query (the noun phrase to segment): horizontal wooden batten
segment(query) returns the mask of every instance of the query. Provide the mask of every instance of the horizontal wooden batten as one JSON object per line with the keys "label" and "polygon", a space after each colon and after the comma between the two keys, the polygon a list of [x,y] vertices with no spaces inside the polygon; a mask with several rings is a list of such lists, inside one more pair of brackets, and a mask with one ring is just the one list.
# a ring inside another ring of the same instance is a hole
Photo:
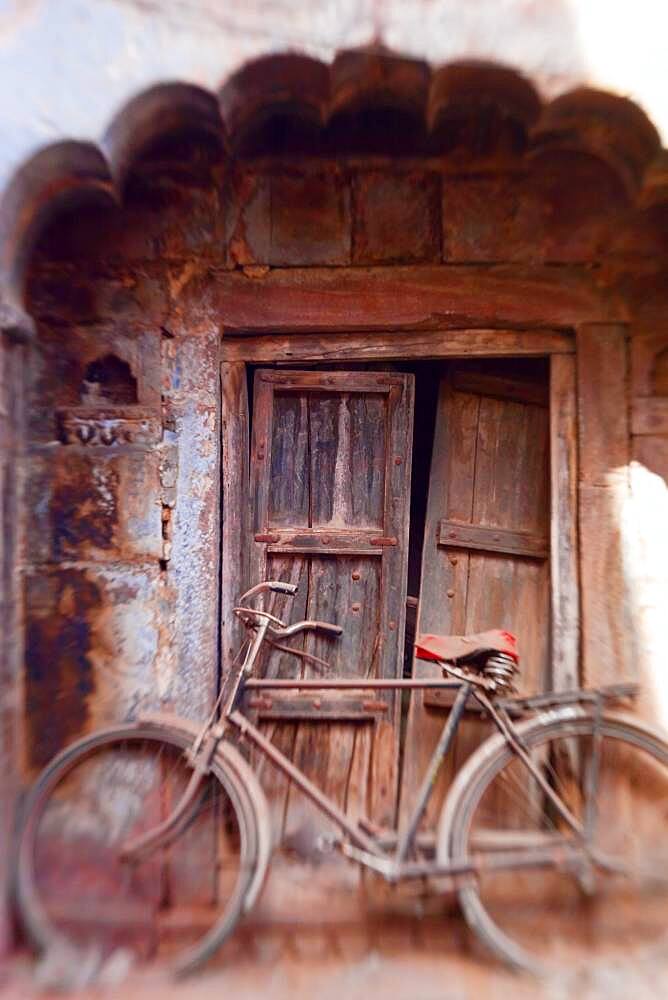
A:
{"label": "horizontal wooden batten", "polygon": [[524,532],[486,526],[465,524],[452,520],[442,519],[439,523],[438,544],[442,546],[487,551],[545,560],[550,555],[547,539],[539,535],[534,535]]}
{"label": "horizontal wooden batten", "polygon": [[302,544],[269,544],[267,550],[268,554],[279,555],[316,555],[320,558],[324,556],[347,556],[351,557],[360,556],[380,556],[384,553],[382,547],[347,545],[349,546],[336,545],[322,546]]}
{"label": "horizontal wooden batten", "polygon": [[396,539],[379,536],[379,528],[366,531],[332,531],[305,528],[296,532],[270,528],[268,531],[256,534],[254,538],[256,542],[267,545],[269,554],[297,554],[367,556],[381,556],[384,548],[398,544]]}
{"label": "horizontal wooden batten", "polygon": [[588,322],[625,320],[615,299],[601,292],[592,276],[575,267],[496,265],[451,265],[363,267],[273,268],[261,277],[250,277],[240,271],[212,270],[212,306],[216,309],[223,330],[257,332],[279,331],[309,332],[338,330],[437,329],[473,327],[535,327],[564,328]]}
{"label": "horizontal wooden batten", "polygon": [[334,333],[323,336],[316,334],[267,334],[259,336],[225,334],[222,341],[222,356],[224,360],[284,364],[313,361],[325,362],[379,360],[426,360],[439,358],[537,356],[574,353],[574,339],[567,333],[549,330],[526,331],[501,329],[437,329],[429,331],[412,331],[371,333],[365,332]]}
{"label": "horizontal wooden batten", "polygon": [[285,694],[276,695],[256,694],[249,694],[247,702],[249,708],[255,711],[260,719],[266,720],[351,721],[371,721],[379,717],[387,717],[390,707],[389,700],[367,697],[305,696]]}
{"label": "horizontal wooden batten", "polygon": [[401,376],[393,376],[389,373],[357,372],[281,372],[263,371],[258,374],[259,381],[277,384],[278,391],[292,390],[307,391],[344,391],[387,394],[391,392],[392,388],[403,384]]}

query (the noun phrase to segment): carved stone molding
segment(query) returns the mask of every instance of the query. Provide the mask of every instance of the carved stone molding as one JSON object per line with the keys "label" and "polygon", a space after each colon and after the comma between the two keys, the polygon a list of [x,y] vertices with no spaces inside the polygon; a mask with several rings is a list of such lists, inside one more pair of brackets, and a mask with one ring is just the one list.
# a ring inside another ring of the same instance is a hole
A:
{"label": "carved stone molding", "polygon": [[162,425],[159,417],[146,411],[139,411],[82,407],[57,410],[60,441],[65,444],[104,446],[159,443],[162,435]]}
{"label": "carved stone molding", "polygon": [[16,306],[0,301],[0,332],[3,338],[15,343],[26,343],[32,341],[35,335],[34,322],[26,312]]}
{"label": "carved stone molding", "polygon": [[[216,138],[225,157],[232,159],[255,145],[272,121],[288,134],[309,135],[307,147],[354,154],[371,142],[374,152],[394,155],[397,136],[388,124],[381,131],[387,142],[370,138],[364,115],[393,115],[394,128],[404,128],[403,153],[445,155],[466,123],[480,115],[487,124],[483,130],[473,129],[471,141],[478,155],[493,152],[501,134],[505,143],[511,135],[515,154],[540,157],[554,150],[580,151],[604,162],[617,175],[640,206],[663,208],[668,192],[665,176],[665,156],[658,132],[643,110],[627,98],[582,86],[544,103],[534,83],[520,72],[495,63],[456,61],[434,69],[426,63],[374,45],[364,50],[340,51],[330,65],[298,52],[263,57],[247,64],[215,90],[177,82],[158,84],[135,96],[114,115],[100,144],[63,138],[41,149],[18,167],[0,200],[0,290],[11,300],[21,302],[25,264],[37,236],[58,212],[85,198],[123,202],[123,179],[149,145],[186,127]],[[362,115],[357,128],[348,127],[356,115]]]}

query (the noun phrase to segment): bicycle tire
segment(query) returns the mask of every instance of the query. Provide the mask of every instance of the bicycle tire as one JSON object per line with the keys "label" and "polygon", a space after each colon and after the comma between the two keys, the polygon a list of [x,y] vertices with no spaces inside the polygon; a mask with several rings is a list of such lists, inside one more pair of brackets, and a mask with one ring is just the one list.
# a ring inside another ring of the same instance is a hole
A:
{"label": "bicycle tire", "polygon": [[[482,872],[458,889],[459,903],[468,925],[478,939],[500,959],[515,969],[543,977],[570,970],[574,974],[587,968],[591,973],[603,948],[599,940],[609,930],[614,949],[624,918],[646,921],[651,907],[621,908],[595,913],[595,905],[576,883],[579,877],[567,868],[565,876],[554,866],[540,884],[551,886],[545,891],[546,905],[542,918],[545,926],[554,925],[555,912],[561,905],[550,880],[568,880],[569,893],[578,892],[578,898],[568,895],[563,908],[575,938],[574,945],[562,946],[559,938],[551,942],[541,931],[541,909],[532,895],[526,911],[535,918],[530,922],[522,916],[523,903],[516,873],[505,879],[510,892],[497,892],[501,876]],[[491,834],[482,817],[486,793],[496,797],[488,800],[488,810],[506,808],[511,823],[525,836],[526,819],[520,825],[511,813],[518,810],[507,789],[517,790],[517,784],[495,782],[514,765],[523,768],[501,734],[490,737],[471,757],[458,774],[441,812],[436,848],[440,864],[463,863],[475,854],[476,835],[482,844]],[[668,822],[665,805],[668,786],[668,744],[662,735],[629,714],[607,713],[601,719],[601,740],[616,741],[613,756],[625,766],[606,774],[606,816],[613,815],[618,783],[631,787],[636,800],[627,804],[635,838],[644,832],[657,845],[666,840]],[[586,708],[575,706],[552,710],[516,727],[521,741],[532,753],[540,750],[546,772],[555,768],[545,749],[557,744],[571,756],[581,753],[579,739],[594,745],[594,714]],[[656,869],[656,882],[663,892],[656,929],[661,949],[668,951],[665,929],[668,895],[668,852],[662,851],[654,864],[643,861],[643,878]],[[607,823],[597,800],[595,833],[617,844],[628,843],[632,835],[610,819]],[[605,961],[637,958],[648,943],[643,940],[641,948],[632,947],[633,936],[629,928],[618,952],[605,955]],[[640,752],[652,788],[645,789],[643,780],[631,780],[630,753]],[[544,802],[538,809],[528,781],[526,798],[534,812],[536,828],[549,833]],[[586,808],[585,797],[574,782],[571,796],[581,801],[583,816]],[[578,914],[580,902],[589,925],[582,937]],[[629,865],[620,880],[628,897]],[[580,965],[567,947],[582,948]],[[649,811],[641,814],[638,807],[643,796]],[[490,887],[490,878],[497,881],[496,899]],[[544,940],[549,961],[538,950]],[[594,896],[601,891],[602,880],[596,883]],[[507,803],[499,796],[500,788],[505,790]],[[522,927],[522,937],[518,942],[516,927]],[[659,787],[665,794],[656,797]]]}
{"label": "bicycle tire", "polygon": [[[196,730],[184,723],[180,728],[139,722],[99,730],[64,749],[40,774],[26,801],[17,849],[15,890],[19,913],[29,938],[39,952],[48,949],[55,941],[72,939],[72,931],[63,930],[46,898],[46,882],[51,876],[47,865],[40,866],[39,851],[47,858],[49,839],[64,807],[71,817],[73,805],[62,789],[66,782],[81,790],[80,801],[99,794],[99,778],[106,767],[120,766],[120,775],[128,772],[128,746],[150,746],[156,755],[130,761],[134,776],[144,774],[151,787],[125,796],[139,807],[158,802],[157,808],[164,809],[165,787],[176,790],[190,772],[182,753],[193,743]],[[169,964],[176,975],[189,973],[209,959],[233,930],[241,914],[247,911],[259,892],[267,867],[270,848],[263,796],[252,773],[234,748],[221,743],[214,758],[198,808],[210,797],[209,817],[198,812],[195,823],[206,822],[230,843],[238,837],[239,848],[238,871],[226,901],[200,939],[170,958]],[[77,902],[72,879],[79,871],[80,879],[73,882],[85,894],[86,865],[93,851],[116,872],[122,863],[117,860],[118,850],[103,842],[102,848],[80,833],[97,815],[93,812],[68,825],[72,831],[67,858],[63,857],[63,842],[68,824],[62,819],[57,835],[56,865],[69,864],[68,913]],[[160,848],[159,881],[164,882],[164,869],[169,868],[168,881],[183,859],[184,869],[192,855],[186,839],[193,836],[193,823],[167,848]],[[84,897],[84,911],[93,905],[110,910],[113,904]],[[165,762],[179,759],[183,771],[167,773]],[[116,749],[116,759],[95,760],[97,755]],[[145,876],[143,886],[151,892],[158,891]],[[111,882],[103,870],[99,877],[105,887]],[[136,811],[129,820],[137,826],[141,819]],[[230,809],[238,832],[231,833]],[[219,892],[220,874],[216,869],[215,892]],[[138,883],[135,868],[129,881]],[[131,808],[125,807],[124,818]]]}

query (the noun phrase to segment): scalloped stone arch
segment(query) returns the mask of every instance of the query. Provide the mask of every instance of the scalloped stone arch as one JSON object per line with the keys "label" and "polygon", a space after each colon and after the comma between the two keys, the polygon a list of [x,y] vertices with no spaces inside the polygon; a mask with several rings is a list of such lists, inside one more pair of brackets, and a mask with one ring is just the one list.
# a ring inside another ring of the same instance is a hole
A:
{"label": "scalloped stone arch", "polygon": [[371,109],[391,109],[411,117],[426,134],[435,134],[453,121],[489,108],[513,124],[526,135],[527,154],[532,157],[553,148],[583,151],[604,161],[617,175],[642,209],[668,198],[666,158],[656,129],[640,107],[625,97],[581,87],[543,104],[533,83],[511,67],[478,61],[457,61],[432,70],[426,62],[401,56],[380,46],[338,53],[330,65],[303,54],[275,54],[250,61],[233,74],[216,92],[175,80],[148,88],[121,107],[107,127],[99,144],[66,140],[46,146],[16,171],[0,202],[0,319],[5,330],[18,336],[30,336],[32,324],[23,307],[22,284],[25,266],[40,231],[56,214],[81,199],[94,198],[121,200],[125,179],[134,161],[154,142],[186,128],[216,137],[231,156],[251,129],[275,116],[289,116],[309,122],[314,129],[324,130],[338,118]]}

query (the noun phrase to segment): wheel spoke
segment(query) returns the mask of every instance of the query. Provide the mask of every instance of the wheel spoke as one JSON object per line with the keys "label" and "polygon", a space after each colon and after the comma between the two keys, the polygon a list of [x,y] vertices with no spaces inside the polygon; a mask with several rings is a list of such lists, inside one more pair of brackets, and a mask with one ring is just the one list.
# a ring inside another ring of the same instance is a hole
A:
{"label": "wheel spoke", "polygon": [[509,963],[531,970],[587,967],[594,961],[620,960],[665,945],[668,904],[668,868],[665,845],[668,834],[668,746],[649,733],[617,721],[601,723],[598,734],[595,713],[527,723],[520,731],[529,756],[544,780],[587,831],[584,839],[575,834],[538,780],[504,745],[493,755],[480,753],[477,765],[474,757],[458,792],[457,807],[439,842],[439,859],[445,844],[452,864],[468,858],[480,863],[477,878],[459,889],[465,916],[489,946]]}
{"label": "wheel spoke", "polygon": [[[21,843],[19,902],[28,926],[35,929],[34,937],[46,945],[50,939],[65,936],[74,944],[101,943],[103,947],[130,946],[142,957],[161,951],[178,967],[196,964],[210,953],[240,913],[245,891],[253,872],[252,826],[220,783],[224,772],[210,775],[183,828],[168,846],[158,845],[131,864],[121,859],[121,846],[130,839],[144,836],[168,817],[180,800],[193,772],[183,753],[188,741],[173,742],[170,731],[136,732],[131,724],[104,738],[92,736],[76,754],[50,766],[31,796],[30,819]],[[221,805],[225,805],[226,824],[221,823]],[[191,927],[187,914],[198,913]],[[184,933],[167,933],[179,926]],[[137,935],[140,924],[146,931]]]}

